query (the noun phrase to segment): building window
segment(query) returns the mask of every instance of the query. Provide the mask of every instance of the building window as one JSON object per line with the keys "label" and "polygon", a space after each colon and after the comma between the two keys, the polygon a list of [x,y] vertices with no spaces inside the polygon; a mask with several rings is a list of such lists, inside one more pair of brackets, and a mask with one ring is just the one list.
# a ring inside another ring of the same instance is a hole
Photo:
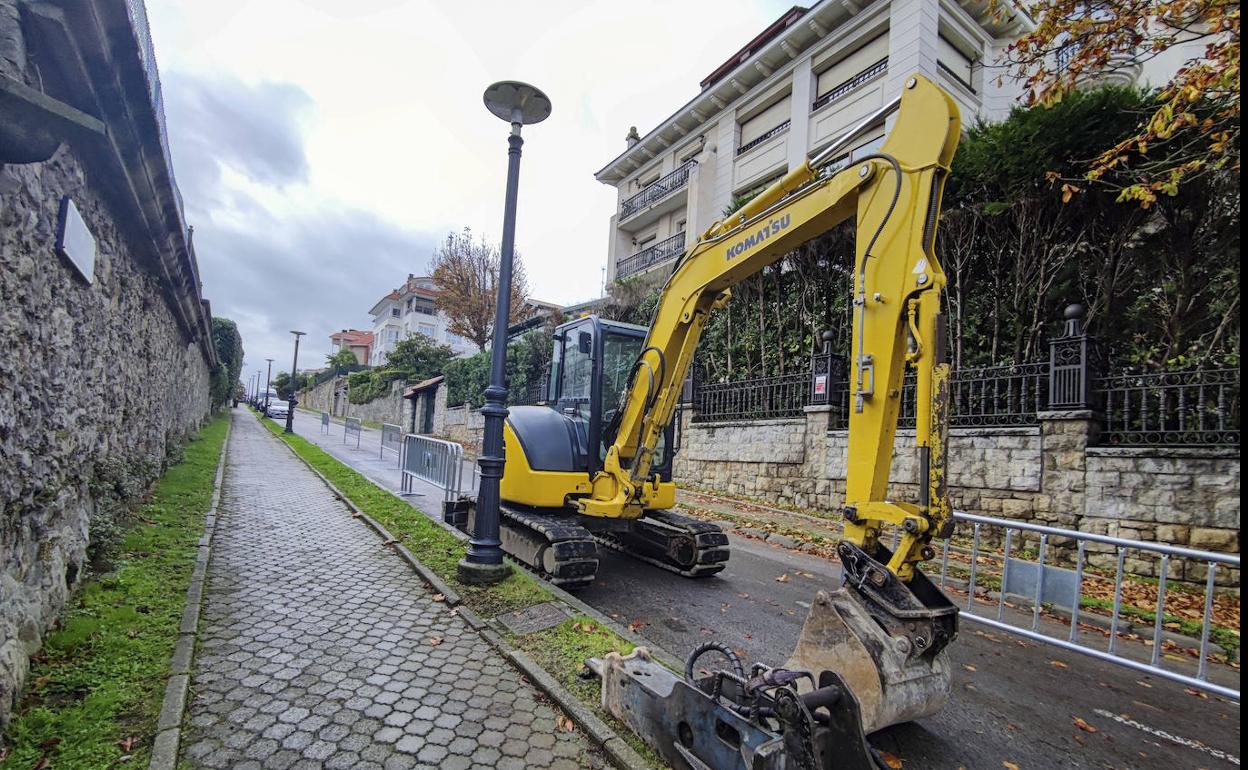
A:
{"label": "building window", "polygon": [[790,99],[787,95],[780,100],[741,122],[740,127],[740,138],[737,153],[739,155],[764,142],[768,139],[784,131],[790,124]]}
{"label": "building window", "polygon": [[396,318],[401,317],[401,309],[397,307],[391,307],[391,317]]}
{"label": "building window", "polygon": [[938,37],[938,65],[962,84],[973,91],[973,58],[965,53],[962,48],[954,44],[943,35]]}
{"label": "building window", "polygon": [[817,76],[815,109],[833,101],[887,70],[888,50],[888,35],[886,31],[842,58]]}
{"label": "building window", "polygon": [[418,332],[419,333],[431,339],[436,339],[436,328],[430,324],[420,323],[417,328]]}

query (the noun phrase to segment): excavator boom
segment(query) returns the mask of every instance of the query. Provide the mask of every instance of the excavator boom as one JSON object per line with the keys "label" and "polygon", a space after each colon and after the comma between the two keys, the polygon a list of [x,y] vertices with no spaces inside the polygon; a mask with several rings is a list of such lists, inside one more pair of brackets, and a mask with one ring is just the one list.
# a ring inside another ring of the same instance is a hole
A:
{"label": "excavator boom", "polygon": [[[581,514],[601,520],[632,520],[644,517],[669,490],[653,471],[661,438],[671,422],[694,351],[712,310],[729,301],[733,287],[808,241],[851,219],[856,225],[845,529],[839,548],[843,586],[816,595],[797,646],[783,669],[756,665],[748,674],[728,646],[705,645],[692,653],[683,679],[661,669],[642,652],[590,662],[603,680],[603,705],[644,737],[676,768],[871,768],[879,763],[865,736],[879,728],[931,714],[946,703],[951,682],[946,646],[957,634],[957,610],[916,566],[933,557],[932,537],[945,536],[952,517],[945,482],[948,364],[945,360],[941,302],[946,280],[934,250],[942,190],[962,129],[953,98],[926,79],[916,75],[906,82],[901,95],[825,150],[799,166],[732,215],[708,229],[678,263],[662,291],[645,343],[628,378],[602,463],[586,494],[573,500]],[[917,501],[903,502],[888,499],[889,474],[907,370],[915,376]],[[831,163],[863,130],[898,112],[881,150],[835,170]],[[733,669],[697,677],[695,663],[709,650],[729,658]],[[880,542],[887,531],[899,535],[895,553]]]}

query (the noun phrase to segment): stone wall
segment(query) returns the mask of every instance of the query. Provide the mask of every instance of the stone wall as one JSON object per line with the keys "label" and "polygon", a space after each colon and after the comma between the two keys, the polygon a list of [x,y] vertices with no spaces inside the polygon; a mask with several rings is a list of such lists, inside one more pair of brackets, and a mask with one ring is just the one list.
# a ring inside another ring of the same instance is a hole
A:
{"label": "stone wall", "polygon": [[[951,500],[958,510],[1111,536],[1232,553],[1239,553],[1239,458],[1236,450],[1168,448],[1104,448],[1095,446],[1098,422],[1094,413],[1080,412],[1041,412],[1038,426],[951,429],[948,464]],[[777,504],[836,511],[844,504],[848,432],[828,429],[827,412],[823,407],[809,407],[804,419],[722,423],[692,423],[690,410],[683,410],[681,451],[676,457],[675,478],[683,485],[763,499]],[[890,498],[906,501],[917,499],[914,431],[899,430],[890,473]],[[1170,578],[1199,582],[1205,580],[1205,565],[1173,560]],[[1089,560],[1094,566],[1114,567],[1116,558],[1111,547],[1088,544]],[[1128,557],[1127,568],[1137,575],[1156,576],[1156,560]],[[1219,585],[1238,585],[1238,570],[1219,570]]]}
{"label": "stone wall", "polygon": [[[137,500],[159,475],[188,433],[199,427],[209,408],[208,367],[200,348],[181,331],[157,278],[141,267],[134,248],[119,231],[113,212],[88,180],[73,151],[65,146],[44,163],[3,166],[0,175],[0,378],[0,569],[0,723],[4,722],[27,669],[29,655],[35,652],[86,567],[88,541],[109,536],[118,510]],[[93,284],[88,284],[52,250],[61,195],[71,195],[99,244]]]}
{"label": "stone wall", "polygon": [[399,379],[391,383],[387,394],[364,404],[349,403],[344,377],[334,377],[319,384],[311,389],[300,391],[297,398],[301,408],[317,412],[327,412],[336,417],[355,417],[371,422],[397,424],[408,430],[411,423],[411,402],[402,398],[407,382]]}
{"label": "stone wall", "polygon": [[[6,724],[34,653],[83,575],[106,568],[104,546],[118,537],[126,512],[180,453],[184,440],[203,423],[209,409],[209,371],[214,362],[208,308],[200,295],[199,276],[160,139],[146,75],[135,66],[119,67],[109,57],[137,63],[139,54],[125,4],[73,3],[63,7],[67,37],[27,39],[46,28],[25,24],[31,5],[0,0],[0,74],[38,90],[40,99],[6,98],[0,174],[0,465],[0,727]],[[82,274],[54,249],[62,199],[72,200],[95,243],[74,244],[85,268]],[[100,113],[81,120],[75,133],[50,116],[49,103],[68,115],[70,102]],[[39,50],[38,69],[27,54]]]}

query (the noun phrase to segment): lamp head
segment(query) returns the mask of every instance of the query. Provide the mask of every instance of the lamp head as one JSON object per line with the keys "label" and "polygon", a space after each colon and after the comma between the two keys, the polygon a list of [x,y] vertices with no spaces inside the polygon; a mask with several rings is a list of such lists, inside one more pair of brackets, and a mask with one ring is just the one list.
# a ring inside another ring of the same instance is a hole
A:
{"label": "lamp head", "polygon": [[519,81],[501,81],[493,84],[486,89],[483,97],[485,105],[490,112],[508,123],[525,125],[538,123],[544,120],[550,115],[552,108],[549,98],[541,91],[535,87]]}

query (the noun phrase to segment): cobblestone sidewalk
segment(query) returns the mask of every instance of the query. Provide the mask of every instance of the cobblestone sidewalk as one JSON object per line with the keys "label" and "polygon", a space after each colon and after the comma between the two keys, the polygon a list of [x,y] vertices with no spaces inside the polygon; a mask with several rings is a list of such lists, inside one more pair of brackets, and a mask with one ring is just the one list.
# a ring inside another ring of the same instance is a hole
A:
{"label": "cobblestone sidewalk", "polygon": [[598,768],[606,766],[581,732],[560,730],[557,712],[461,619],[435,601],[410,569],[328,492],[326,486],[243,409],[233,413],[222,499],[208,576],[183,759],[194,768],[344,768],[367,770],[502,768]]}

